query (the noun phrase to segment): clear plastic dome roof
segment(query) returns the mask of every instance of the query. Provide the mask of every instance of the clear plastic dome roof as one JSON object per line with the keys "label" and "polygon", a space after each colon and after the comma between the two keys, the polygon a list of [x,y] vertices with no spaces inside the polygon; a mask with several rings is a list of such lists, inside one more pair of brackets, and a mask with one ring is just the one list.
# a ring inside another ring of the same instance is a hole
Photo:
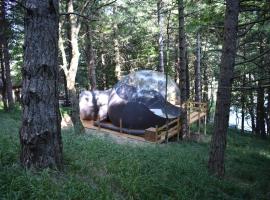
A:
{"label": "clear plastic dome roof", "polygon": [[[152,94],[153,98],[156,93],[152,91],[155,91],[162,95],[165,100],[166,92],[166,75],[163,73],[155,71],[149,70],[141,70],[139,71],[133,72],[128,75],[124,76],[115,86],[115,88],[118,88],[124,85],[131,86],[132,88],[136,88],[136,95],[139,96],[143,96],[147,95],[150,99]],[[174,105],[179,105],[180,99],[180,92],[178,87],[176,83],[168,76],[167,83],[167,102],[168,102]],[[132,98],[131,95],[130,97],[126,97],[128,98]]]}

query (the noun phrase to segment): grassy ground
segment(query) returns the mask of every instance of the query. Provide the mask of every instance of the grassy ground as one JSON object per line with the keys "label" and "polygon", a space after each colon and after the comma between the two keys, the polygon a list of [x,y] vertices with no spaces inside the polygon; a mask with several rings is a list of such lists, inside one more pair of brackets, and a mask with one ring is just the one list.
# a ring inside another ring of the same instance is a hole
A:
{"label": "grassy ground", "polygon": [[208,155],[208,143],[183,142],[166,145],[140,145],[116,144],[111,141],[97,138],[90,135],[75,135],[69,130],[63,130],[64,158],[64,170],[60,172],[47,169],[41,172],[30,172],[21,168],[18,161],[18,157],[20,149],[18,131],[20,124],[20,115],[18,110],[8,114],[0,110],[0,199],[101,199],[270,199],[270,143],[250,136],[241,136],[231,131],[229,134],[226,158],[226,176],[224,180],[217,179],[208,175],[206,166]]}

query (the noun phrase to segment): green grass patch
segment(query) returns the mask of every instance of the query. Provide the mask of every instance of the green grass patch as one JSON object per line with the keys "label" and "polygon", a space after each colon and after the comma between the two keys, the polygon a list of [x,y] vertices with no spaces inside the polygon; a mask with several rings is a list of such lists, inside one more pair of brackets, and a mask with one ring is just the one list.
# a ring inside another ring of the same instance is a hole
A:
{"label": "green grass patch", "polygon": [[71,129],[62,132],[64,149],[64,170],[60,172],[48,169],[40,172],[32,172],[22,169],[19,163],[19,154],[20,148],[19,141],[20,113],[17,108],[11,113],[6,113],[0,110],[0,199],[270,199],[270,143],[252,136],[242,136],[234,131],[229,131],[228,144],[226,155],[226,176],[223,181],[208,175],[207,164],[209,143],[184,142],[165,145],[140,145],[118,144],[106,139],[97,138],[88,134],[82,135],[74,135]]}

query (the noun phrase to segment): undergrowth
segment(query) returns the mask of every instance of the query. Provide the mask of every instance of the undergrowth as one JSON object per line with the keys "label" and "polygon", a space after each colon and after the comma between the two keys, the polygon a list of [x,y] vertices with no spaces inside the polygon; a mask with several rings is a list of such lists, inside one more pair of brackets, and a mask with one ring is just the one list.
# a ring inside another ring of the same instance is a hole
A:
{"label": "undergrowth", "polygon": [[64,170],[59,172],[49,169],[38,172],[24,170],[19,163],[19,153],[20,149],[18,132],[20,124],[20,113],[18,109],[6,114],[0,108],[0,199],[270,199],[270,143],[251,136],[242,136],[234,131],[229,132],[228,142],[226,154],[226,176],[222,181],[209,175],[207,171],[208,143],[183,142],[164,145],[140,145],[118,144],[109,140],[97,138],[89,134],[81,135],[74,135],[71,130],[62,130],[64,150]]}

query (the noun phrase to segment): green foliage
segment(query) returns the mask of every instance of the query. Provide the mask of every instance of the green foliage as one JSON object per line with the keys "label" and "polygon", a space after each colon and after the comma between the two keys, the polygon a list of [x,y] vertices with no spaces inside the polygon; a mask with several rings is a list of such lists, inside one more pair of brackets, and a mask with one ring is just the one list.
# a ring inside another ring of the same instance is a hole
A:
{"label": "green foliage", "polygon": [[41,172],[29,171],[22,169],[19,164],[19,149],[20,151],[18,132],[20,114],[18,110],[8,114],[0,110],[1,129],[0,134],[0,199],[269,199],[270,183],[270,146],[269,141],[265,141],[249,136],[241,136],[233,130],[229,132],[227,155],[226,159],[227,167],[227,175],[223,181],[209,176],[206,168],[208,156],[208,143],[181,142],[164,145],[146,145],[118,144],[106,139],[97,138],[88,134],[76,136],[69,130],[63,131],[64,159],[64,170],[60,172],[47,169]]}

